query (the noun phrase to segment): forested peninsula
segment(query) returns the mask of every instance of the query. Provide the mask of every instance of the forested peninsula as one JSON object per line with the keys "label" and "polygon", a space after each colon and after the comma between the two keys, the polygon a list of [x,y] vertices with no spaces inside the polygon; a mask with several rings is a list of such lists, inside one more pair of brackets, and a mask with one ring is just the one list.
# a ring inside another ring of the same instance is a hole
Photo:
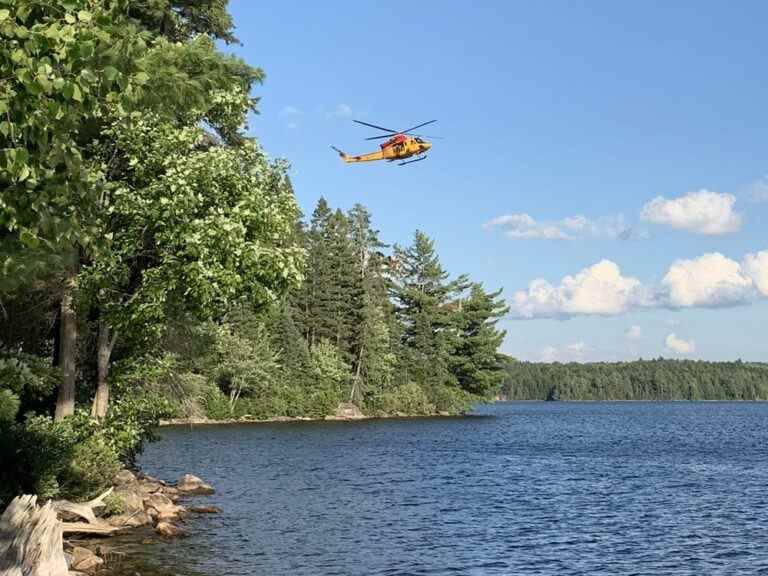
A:
{"label": "forested peninsula", "polygon": [[46,498],[88,499],[110,484],[120,468],[131,465],[161,419],[261,420],[278,417],[324,418],[350,402],[368,416],[455,414],[497,395],[506,358],[497,351],[504,336],[495,323],[507,311],[499,291],[490,292],[463,275],[451,276],[442,268],[432,239],[417,230],[407,245],[387,246],[361,204],[342,212],[321,199],[306,219],[296,203],[287,160],[269,158],[258,142],[258,115],[250,130],[245,120],[258,109],[257,91],[265,72],[228,53],[225,45],[236,41],[226,0],[135,2],[124,0],[12,0],[0,8],[0,384],[0,502],[23,492]]}
{"label": "forested peninsula", "polygon": [[502,396],[510,400],[768,400],[768,364],[737,361],[733,362],[715,362],[662,359],[642,360],[630,362],[602,363],[548,363],[510,362],[507,366]]}

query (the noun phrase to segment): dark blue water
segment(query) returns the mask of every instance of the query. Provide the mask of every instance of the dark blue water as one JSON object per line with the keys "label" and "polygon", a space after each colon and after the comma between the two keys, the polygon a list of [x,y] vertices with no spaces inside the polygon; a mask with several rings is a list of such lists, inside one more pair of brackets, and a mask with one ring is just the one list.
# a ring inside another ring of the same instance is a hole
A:
{"label": "dark blue water", "polygon": [[768,404],[744,403],[505,403],[480,409],[481,417],[468,418],[252,425],[162,429],[163,441],[148,447],[141,463],[147,471],[169,480],[191,471],[213,484],[219,492],[205,501],[225,509],[221,516],[193,519],[189,526],[194,534],[187,540],[149,547],[154,559],[182,574],[231,575],[626,575],[709,575],[768,574]]}

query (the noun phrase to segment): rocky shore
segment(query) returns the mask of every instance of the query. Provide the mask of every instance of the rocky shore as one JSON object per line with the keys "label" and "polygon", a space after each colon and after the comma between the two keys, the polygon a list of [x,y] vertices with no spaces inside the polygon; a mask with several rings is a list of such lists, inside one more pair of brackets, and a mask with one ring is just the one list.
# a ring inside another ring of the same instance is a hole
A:
{"label": "rocky shore", "polygon": [[333,414],[322,417],[296,417],[280,416],[264,419],[253,418],[247,415],[239,418],[224,419],[190,418],[169,419],[160,421],[160,426],[201,425],[248,424],[290,422],[346,421],[353,421],[379,419],[408,418],[415,418],[419,417],[426,418],[436,417],[459,416],[464,415],[441,411],[427,415],[414,415],[398,412],[393,414],[372,416],[363,414],[361,410],[355,405],[350,403],[341,403]]}
{"label": "rocky shore", "polygon": [[111,559],[120,558],[110,547],[108,538],[134,528],[144,527],[151,528],[162,539],[186,537],[189,531],[183,526],[184,518],[190,514],[208,514],[222,512],[214,506],[186,506],[182,504],[187,497],[214,494],[214,488],[194,475],[184,474],[174,485],[144,474],[123,470],[113,479],[113,486],[97,498],[88,502],[50,501],[39,507],[35,496],[21,496],[14,499],[0,518],[0,573],[4,576],[69,576],[94,573],[102,570]]}

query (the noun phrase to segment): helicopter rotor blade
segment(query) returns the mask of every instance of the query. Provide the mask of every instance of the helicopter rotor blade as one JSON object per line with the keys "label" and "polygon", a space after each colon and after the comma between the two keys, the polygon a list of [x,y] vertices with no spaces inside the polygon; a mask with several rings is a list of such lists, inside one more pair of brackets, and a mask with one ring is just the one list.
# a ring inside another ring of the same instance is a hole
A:
{"label": "helicopter rotor blade", "polygon": [[372,124],[357,120],[353,120],[353,122],[380,130],[381,130],[392,133],[393,134],[397,134],[398,132],[390,129],[378,126]]}
{"label": "helicopter rotor blade", "polygon": [[426,135],[420,134],[412,134],[413,136],[423,138],[432,140],[433,139],[445,139],[445,137],[435,136]]}
{"label": "helicopter rotor blade", "polygon": [[424,126],[437,122],[437,120],[432,120],[427,122],[417,125],[406,130],[401,131],[400,133],[407,133]]}
{"label": "helicopter rotor blade", "polygon": [[387,135],[382,135],[378,136],[365,138],[365,140],[374,140],[388,138],[390,138],[394,135],[390,134],[385,134]]}

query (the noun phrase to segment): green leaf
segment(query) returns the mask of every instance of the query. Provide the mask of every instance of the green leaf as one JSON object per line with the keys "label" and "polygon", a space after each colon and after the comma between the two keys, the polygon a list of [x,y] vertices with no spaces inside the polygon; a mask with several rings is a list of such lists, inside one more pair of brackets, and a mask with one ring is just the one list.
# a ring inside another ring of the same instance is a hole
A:
{"label": "green leaf", "polygon": [[25,229],[20,232],[19,238],[22,243],[31,248],[36,248],[39,244],[39,239],[32,232],[27,229]]}
{"label": "green leaf", "polygon": [[119,72],[116,68],[111,66],[104,67],[103,73],[106,80],[111,83],[117,79]]}
{"label": "green leaf", "polygon": [[78,19],[83,22],[90,22],[92,18],[92,14],[89,12],[85,10],[80,10],[78,13]]}
{"label": "green leaf", "polygon": [[76,21],[76,19],[74,15],[70,13],[66,13],[68,14],[65,14],[65,21],[70,24],[74,24]]}
{"label": "green leaf", "polygon": [[7,9],[0,9],[0,22],[7,20],[10,16],[10,11]]}

